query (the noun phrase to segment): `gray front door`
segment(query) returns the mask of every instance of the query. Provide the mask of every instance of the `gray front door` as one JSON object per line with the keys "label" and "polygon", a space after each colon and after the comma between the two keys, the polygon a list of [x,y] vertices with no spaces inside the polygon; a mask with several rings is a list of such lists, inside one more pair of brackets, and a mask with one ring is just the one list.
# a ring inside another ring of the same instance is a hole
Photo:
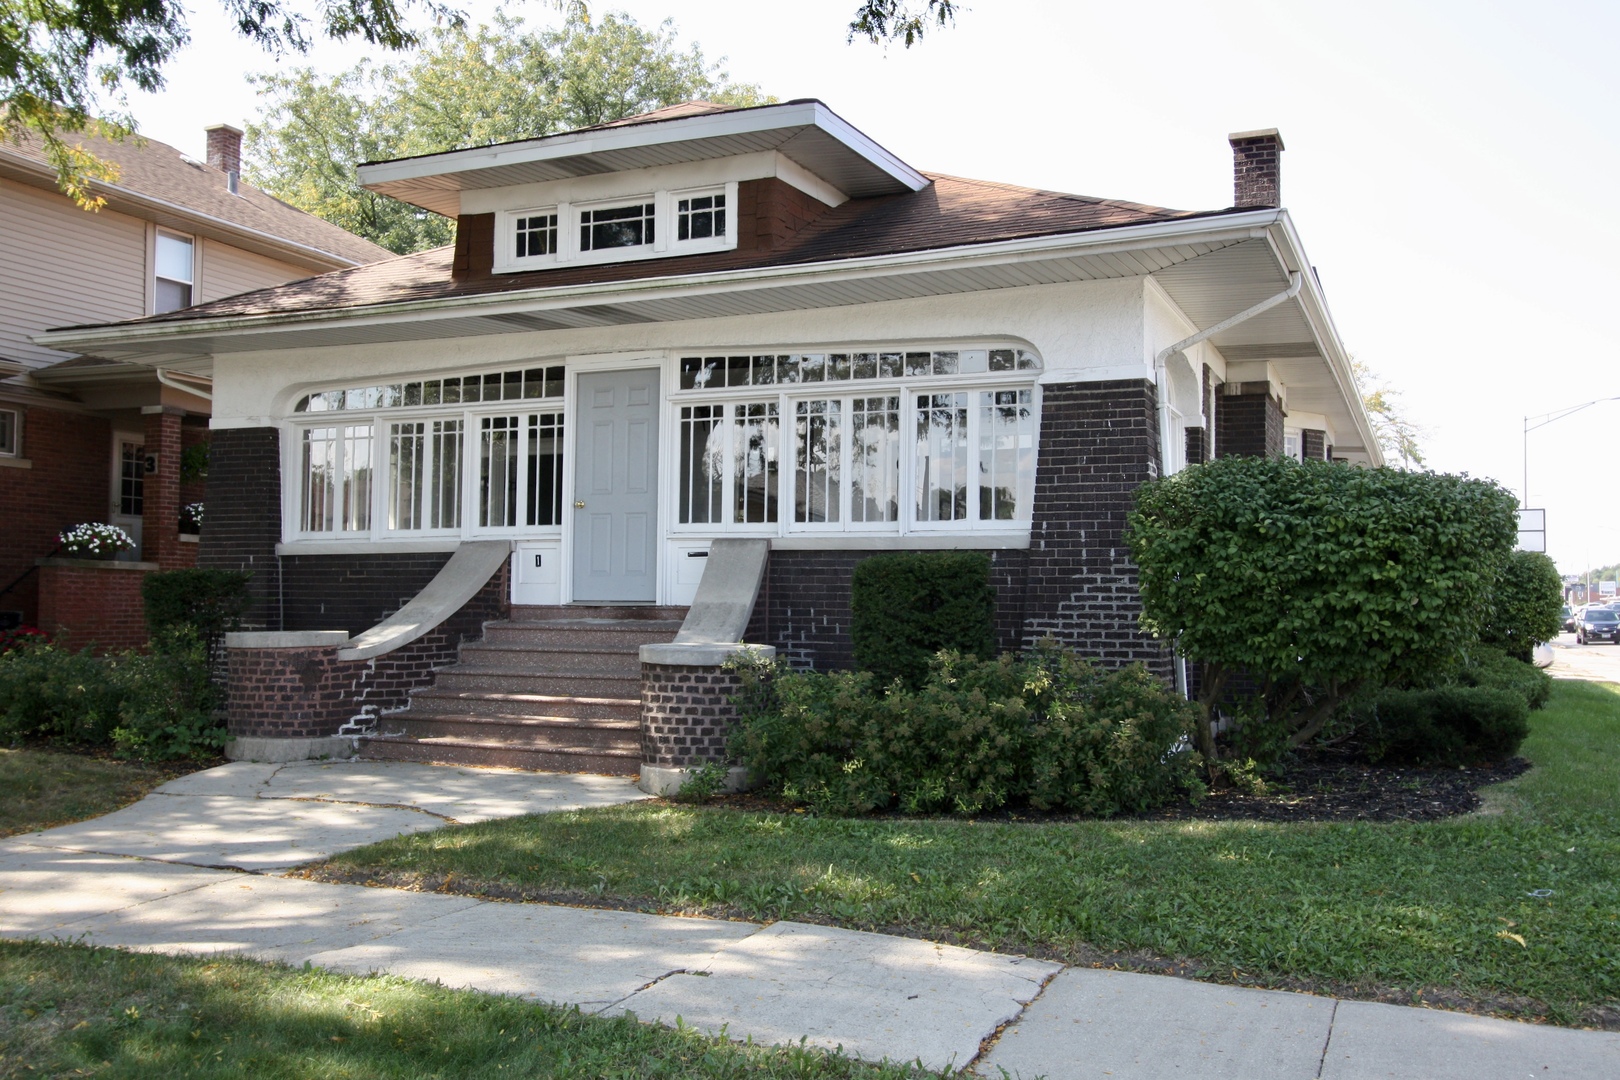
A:
{"label": "gray front door", "polygon": [[657,509],[656,457],[659,386],[659,369],[640,370],[582,374],[579,378],[573,546],[573,601],[591,603],[653,602],[656,598]]}

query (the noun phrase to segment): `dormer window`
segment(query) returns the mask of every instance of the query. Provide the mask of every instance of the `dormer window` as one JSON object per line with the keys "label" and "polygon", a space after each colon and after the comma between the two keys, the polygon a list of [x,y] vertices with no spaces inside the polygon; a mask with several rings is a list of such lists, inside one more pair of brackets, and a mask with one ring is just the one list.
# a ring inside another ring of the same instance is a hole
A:
{"label": "dormer window", "polygon": [[497,212],[497,241],[492,271],[502,273],[536,270],[567,263],[603,263],[729,250],[737,247],[735,213],[738,185],[734,182],[699,189],[663,190],[614,199],[575,203],[560,200],[556,205]]}
{"label": "dormer window", "polygon": [[653,202],[579,210],[580,223],[579,232],[581,253],[618,248],[650,247],[655,241],[656,208]]}

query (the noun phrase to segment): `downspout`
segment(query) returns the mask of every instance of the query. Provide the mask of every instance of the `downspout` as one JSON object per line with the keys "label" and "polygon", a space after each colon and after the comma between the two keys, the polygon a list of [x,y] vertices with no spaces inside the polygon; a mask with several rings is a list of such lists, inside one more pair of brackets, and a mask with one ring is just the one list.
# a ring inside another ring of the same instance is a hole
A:
{"label": "downspout", "polygon": [[[1263,313],[1297,296],[1303,286],[1304,278],[1300,272],[1290,272],[1288,287],[1281,292],[1159,351],[1155,359],[1155,378],[1157,390],[1157,409],[1160,444],[1160,471],[1163,476],[1167,448],[1171,434],[1167,365],[1170,357],[1181,353],[1213,336]],[[1174,657],[1175,684],[1178,692],[1184,699],[1188,696],[1189,686],[1186,659],[1178,655]]]}
{"label": "downspout", "polygon": [[164,370],[160,368],[153,368],[158,382],[162,385],[203,399],[212,402],[211,381],[209,390],[204,390],[199,387],[178,382]]}

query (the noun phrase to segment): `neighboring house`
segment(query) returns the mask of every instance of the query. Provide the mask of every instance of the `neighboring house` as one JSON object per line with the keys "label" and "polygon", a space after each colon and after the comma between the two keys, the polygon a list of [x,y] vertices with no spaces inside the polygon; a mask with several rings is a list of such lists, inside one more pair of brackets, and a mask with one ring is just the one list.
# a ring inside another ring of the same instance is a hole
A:
{"label": "neighboring house", "polygon": [[1121,537],[1134,488],[1210,455],[1283,453],[1377,464],[1380,458],[1319,284],[1280,197],[1276,131],[1234,135],[1236,206],[1197,213],[922,173],[812,99],[741,110],[695,102],[600,128],[361,167],[366,187],[459,220],[455,245],[128,323],[54,331],[43,342],[212,381],[214,460],[202,562],[256,568],[257,624],[274,631],[363,630],[423,589],[462,542],[492,539],[512,549],[507,602],[532,605],[688,605],[716,539],[768,540],[769,557],[747,634],[801,664],[849,663],[849,575],[873,551],[956,548],[991,552],[1001,645],[1013,648],[1051,634],[1111,663],[1141,660],[1169,674],[1166,652],[1140,632],[1136,575]]}
{"label": "neighboring house", "polygon": [[171,568],[194,562],[196,536],[180,533],[179,507],[203,499],[202,484],[179,485],[181,448],[206,440],[210,388],[206,377],[161,377],[153,366],[120,363],[34,343],[35,334],[66,323],[107,322],[161,313],[390,256],[390,252],[277,200],[239,180],[240,130],[222,125],[208,129],[206,163],[156,141],[84,139],[83,146],[119,168],[116,181],[94,185],[107,204],[98,213],[85,212],[59,192],[35,140],[0,144],[0,421],[0,503],[6,517],[0,564],[0,617],[31,622],[39,619],[37,560],[52,553],[60,530],[90,520],[119,524],[141,545],[134,557]]}

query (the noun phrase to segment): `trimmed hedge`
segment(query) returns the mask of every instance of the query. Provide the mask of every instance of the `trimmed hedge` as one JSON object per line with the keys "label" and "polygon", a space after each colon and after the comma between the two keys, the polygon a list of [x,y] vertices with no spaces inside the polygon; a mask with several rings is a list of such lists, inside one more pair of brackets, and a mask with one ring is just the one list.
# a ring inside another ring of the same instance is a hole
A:
{"label": "trimmed hedge", "polygon": [[731,751],[765,789],[832,814],[860,814],[894,807],[906,813],[982,813],[1011,803],[1102,816],[1151,808],[1197,786],[1197,755],[1183,747],[1193,708],[1140,667],[1106,673],[1069,652],[1046,646],[1027,654],[983,661],[948,653],[937,656],[919,689],[897,682],[881,687],[871,673],[797,673],[775,665],[741,666],[744,689],[736,700],[742,717]]}
{"label": "trimmed hedge", "polygon": [[996,593],[989,580],[990,560],[986,552],[908,552],[878,555],[859,562],[852,575],[852,641],[856,669],[871,673],[878,685],[885,686],[898,679],[913,689],[925,683],[933,655],[945,650],[987,659],[995,654],[994,614]]}
{"label": "trimmed hedge", "polygon": [[1515,754],[1529,732],[1528,709],[1524,697],[1512,691],[1482,686],[1450,686],[1427,689],[1386,691],[1379,695],[1361,739],[1372,761],[1427,766],[1463,766],[1504,760]]}
{"label": "trimmed hedge", "polygon": [[221,660],[224,634],[236,630],[251,606],[252,600],[247,588],[252,572],[197,568],[148,574],[142,584],[145,618],[156,649],[173,639],[176,632],[193,635],[211,661]]}

